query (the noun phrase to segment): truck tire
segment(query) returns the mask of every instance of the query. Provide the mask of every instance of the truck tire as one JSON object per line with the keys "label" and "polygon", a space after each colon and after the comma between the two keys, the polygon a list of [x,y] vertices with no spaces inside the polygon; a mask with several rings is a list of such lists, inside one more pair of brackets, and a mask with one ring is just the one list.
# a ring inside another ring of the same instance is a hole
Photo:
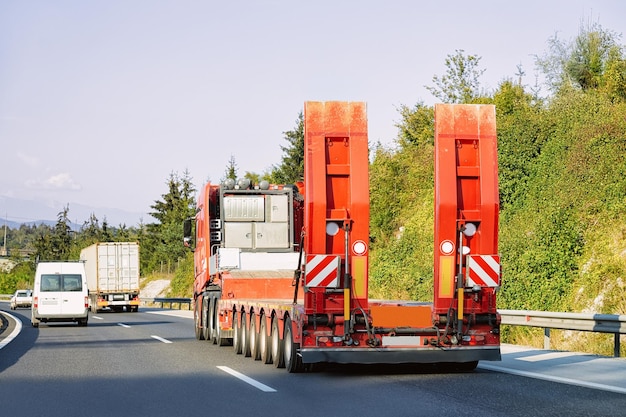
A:
{"label": "truck tire", "polygon": [[237,311],[233,311],[233,349],[236,354],[242,354],[242,345],[241,341],[242,337],[242,329],[241,324],[240,315]]}
{"label": "truck tire", "polygon": [[250,334],[249,327],[247,319],[248,316],[244,311],[241,315],[241,340],[242,354],[246,357],[250,357],[251,355],[250,338]]}
{"label": "truck tire", "polygon": [[201,321],[202,321],[202,332],[203,336],[206,341],[210,341],[211,337],[211,333],[209,325],[209,300],[207,297],[203,297]]}
{"label": "truck tire", "polygon": [[280,333],[278,321],[278,317],[275,316],[272,321],[272,325],[270,338],[271,342],[271,354],[273,359],[273,363],[276,368],[284,368],[285,365],[284,360],[284,356],[283,341],[280,337]]}
{"label": "truck tire", "polygon": [[194,308],[194,320],[195,336],[197,340],[203,340],[203,335],[201,329],[200,319],[200,315],[198,312],[198,306],[196,302],[196,306]]}
{"label": "truck tire", "polygon": [[216,343],[215,338],[216,333],[215,330],[215,306],[216,302],[214,298],[210,298],[208,302],[209,306],[208,307],[209,324],[208,325],[210,335],[210,339],[214,345]]}
{"label": "truck tire", "polygon": [[259,333],[257,332],[256,317],[255,313],[251,313],[250,318],[250,325],[249,338],[250,342],[249,342],[251,353],[251,357],[255,360],[259,360],[261,359],[259,347]]}
{"label": "truck tire", "polygon": [[284,353],[284,363],[286,370],[290,373],[303,372],[303,365],[300,356],[298,355],[299,345],[293,342],[294,339],[291,319],[287,317],[284,324],[284,336],[283,341],[284,345],[283,349]]}
{"label": "truck tire", "polygon": [[260,321],[259,340],[259,351],[261,360],[264,364],[268,364],[272,363],[271,351],[270,346],[270,341],[266,331],[267,325],[267,321],[265,315],[261,315]]}
{"label": "truck tire", "polygon": [[213,343],[218,345],[219,346],[225,346],[229,344],[229,342],[228,338],[222,337],[222,333],[220,324],[219,319],[219,311],[217,307],[217,305],[214,314],[214,320],[215,326],[213,334]]}

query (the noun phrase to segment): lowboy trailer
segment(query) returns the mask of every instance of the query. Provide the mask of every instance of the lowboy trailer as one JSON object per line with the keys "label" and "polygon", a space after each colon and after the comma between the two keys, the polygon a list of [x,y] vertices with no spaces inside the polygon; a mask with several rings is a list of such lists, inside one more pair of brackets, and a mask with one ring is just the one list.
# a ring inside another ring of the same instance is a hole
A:
{"label": "lowboy trailer", "polygon": [[314,363],[445,363],[472,371],[480,360],[500,360],[500,318],[496,309],[496,292],[500,284],[500,262],[497,250],[498,222],[498,200],[495,107],[491,105],[435,105],[435,189],[434,298],[432,302],[373,300],[368,298],[369,221],[368,138],[365,102],[305,102],[304,113],[304,183],[287,185],[253,184],[243,180],[206,185],[200,190],[196,217],[185,222],[185,244],[194,248],[194,323],[196,338],[220,345],[232,345],[235,352],[295,373]]}

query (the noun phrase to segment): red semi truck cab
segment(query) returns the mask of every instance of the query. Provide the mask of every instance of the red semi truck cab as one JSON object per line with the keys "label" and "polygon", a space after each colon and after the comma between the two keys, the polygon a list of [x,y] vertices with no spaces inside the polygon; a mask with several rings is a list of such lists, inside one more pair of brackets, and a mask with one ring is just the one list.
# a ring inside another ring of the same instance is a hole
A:
{"label": "red semi truck cab", "polygon": [[205,185],[200,191],[195,219],[195,241],[192,237],[192,221],[185,223],[185,241],[194,246],[194,326],[197,339],[232,345],[235,352],[295,372],[310,364],[322,362],[351,363],[453,363],[464,369],[473,369],[480,360],[500,360],[499,321],[495,301],[500,279],[497,233],[498,208],[495,107],[480,105],[437,105],[435,109],[435,216],[434,302],[371,300],[368,295],[369,241],[369,201],[367,116],[365,102],[306,102],[304,109],[304,183],[291,185],[251,184],[244,180]]}

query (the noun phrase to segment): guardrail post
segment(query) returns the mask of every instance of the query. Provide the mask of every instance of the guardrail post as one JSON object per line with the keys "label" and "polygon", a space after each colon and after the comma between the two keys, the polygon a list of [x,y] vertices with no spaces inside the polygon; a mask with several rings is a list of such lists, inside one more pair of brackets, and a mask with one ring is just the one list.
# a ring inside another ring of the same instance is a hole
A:
{"label": "guardrail post", "polygon": [[620,333],[615,333],[614,336],[614,357],[620,357]]}
{"label": "guardrail post", "polygon": [[544,328],[544,350],[550,350],[550,328]]}

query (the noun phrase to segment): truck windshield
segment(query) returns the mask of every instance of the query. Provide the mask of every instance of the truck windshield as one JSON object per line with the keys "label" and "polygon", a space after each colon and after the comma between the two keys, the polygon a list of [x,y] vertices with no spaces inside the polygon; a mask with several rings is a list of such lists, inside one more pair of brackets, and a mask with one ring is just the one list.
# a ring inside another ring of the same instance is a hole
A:
{"label": "truck windshield", "polygon": [[82,291],[82,282],[80,274],[44,274],[41,278],[41,291],[44,292],[67,291]]}

